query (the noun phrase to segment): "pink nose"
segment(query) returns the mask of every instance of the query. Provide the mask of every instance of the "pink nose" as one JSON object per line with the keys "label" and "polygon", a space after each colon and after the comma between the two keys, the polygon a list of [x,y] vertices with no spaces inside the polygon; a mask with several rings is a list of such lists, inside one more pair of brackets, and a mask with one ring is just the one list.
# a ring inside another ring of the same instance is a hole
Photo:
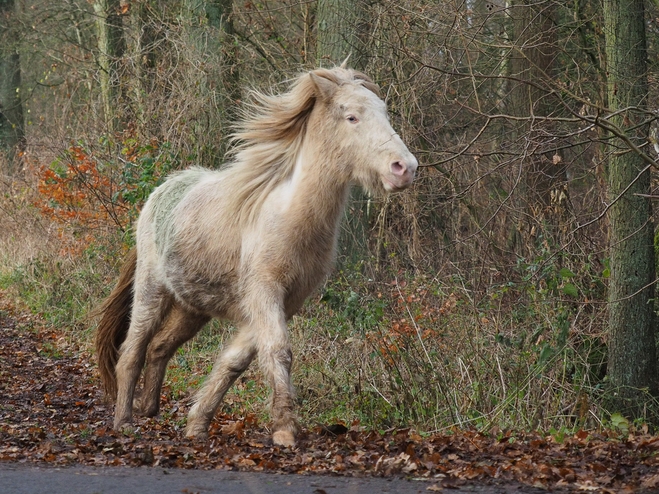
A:
{"label": "pink nose", "polygon": [[392,173],[396,176],[400,177],[404,177],[407,175],[413,177],[415,173],[417,167],[417,163],[411,161],[409,162],[402,160],[398,160],[391,163],[390,168]]}

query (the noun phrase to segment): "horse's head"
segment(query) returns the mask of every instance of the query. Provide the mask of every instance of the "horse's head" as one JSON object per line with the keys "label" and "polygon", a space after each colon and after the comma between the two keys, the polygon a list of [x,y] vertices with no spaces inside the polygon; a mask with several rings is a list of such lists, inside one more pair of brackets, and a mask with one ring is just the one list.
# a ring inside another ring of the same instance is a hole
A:
{"label": "horse's head", "polygon": [[418,164],[417,160],[410,152],[400,137],[393,129],[390,123],[385,102],[379,96],[378,88],[364,75],[354,71],[340,68],[329,70],[320,69],[310,73],[316,92],[316,99],[324,105],[325,117],[329,120],[327,140],[331,139],[334,146],[338,146],[341,162],[346,167],[351,179],[371,192],[383,191],[393,192],[405,189],[412,184]]}

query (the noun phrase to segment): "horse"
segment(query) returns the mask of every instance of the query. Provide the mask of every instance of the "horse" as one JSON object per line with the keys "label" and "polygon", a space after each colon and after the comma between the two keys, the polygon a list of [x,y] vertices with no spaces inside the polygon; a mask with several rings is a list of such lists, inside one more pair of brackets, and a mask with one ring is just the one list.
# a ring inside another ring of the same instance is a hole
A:
{"label": "horse", "polygon": [[[387,109],[376,84],[365,74],[342,66],[305,72],[294,79],[286,91],[278,95],[253,91],[253,102],[245,109],[232,137],[233,150],[224,169],[213,170],[197,167],[174,173],[149,196],[137,221],[135,246],[127,255],[116,286],[100,308],[95,345],[101,378],[107,396],[115,399],[114,430],[130,427],[133,412],[151,417],[159,413],[161,389],[168,361],[182,344],[193,338],[212,317],[234,322],[238,332],[221,352],[203,386],[197,392],[187,418],[186,436],[203,440],[226,392],[256,356],[271,388],[272,442],[281,447],[293,447],[299,427],[294,411],[294,392],[290,375],[293,358],[286,323],[300,309],[305,299],[327,277],[335,254],[340,220],[353,182],[376,196],[399,191],[411,186],[419,163],[390,125]],[[142,391],[135,390],[143,370]]]}

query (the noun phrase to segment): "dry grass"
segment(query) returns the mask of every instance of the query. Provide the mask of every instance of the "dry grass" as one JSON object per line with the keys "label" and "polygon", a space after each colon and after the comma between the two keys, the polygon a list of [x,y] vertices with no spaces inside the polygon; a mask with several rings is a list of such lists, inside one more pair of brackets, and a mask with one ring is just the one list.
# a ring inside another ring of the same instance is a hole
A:
{"label": "dry grass", "polygon": [[365,283],[358,278],[330,281],[325,288],[324,303],[317,298],[307,305],[303,315],[293,320],[291,327],[297,359],[294,376],[304,412],[309,420],[329,420],[337,416],[348,422],[356,420],[381,428],[413,424],[423,430],[440,430],[452,427],[551,429],[598,426],[602,414],[595,402],[604,362],[603,343],[599,336],[587,333],[593,318],[529,301],[525,314],[515,314],[511,307],[491,303],[492,293],[477,299],[473,291],[455,288],[455,280],[419,277],[408,283]]}
{"label": "dry grass", "polygon": [[30,181],[2,176],[0,182],[1,195],[0,202],[0,223],[2,227],[0,231],[0,246],[2,270],[10,269],[16,265],[26,264],[52,250],[52,246],[56,238],[56,234],[31,205],[34,198],[34,184]]}
{"label": "dry grass", "polygon": [[70,336],[83,344],[87,344],[91,337],[90,325],[86,318],[90,310],[109,289],[114,281],[116,263],[115,252],[108,249],[109,238],[78,249],[72,249],[76,241],[62,225],[54,223],[43,217],[39,209],[33,205],[37,198],[36,176],[27,173],[24,177],[11,180],[5,177],[1,183],[0,217],[3,227],[0,231],[0,286],[5,289],[4,296],[13,298],[18,303],[43,316]]}
{"label": "dry grass", "polygon": [[[606,359],[605,339],[601,333],[605,312],[600,304],[576,304],[564,292],[567,281],[581,288],[595,282],[583,273],[566,279],[546,258],[532,264],[519,264],[515,283],[493,274],[489,284],[481,284],[479,271],[453,272],[447,275],[401,271],[392,261],[367,278],[364,265],[336,272],[290,324],[295,358],[294,377],[302,423],[358,422],[381,429],[412,424],[424,431],[440,431],[454,426],[484,429],[569,429],[600,426],[609,416],[599,406]],[[0,232],[2,288],[60,328],[81,347],[90,349],[94,323],[86,319],[88,313],[112,287],[123,249],[121,239],[104,238],[71,255],[71,237],[43,218],[34,206],[35,188],[29,180],[4,182],[0,210],[4,227]],[[171,363],[163,391],[177,397],[190,396],[208,374],[217,355],[234,330],[228,325],[212,323],[176,354]],[[223,409],[237,414],[255,414],[267,421],[267,387],[254,364],[227,395]],[[542,277],[523,274],[543,270]]]}

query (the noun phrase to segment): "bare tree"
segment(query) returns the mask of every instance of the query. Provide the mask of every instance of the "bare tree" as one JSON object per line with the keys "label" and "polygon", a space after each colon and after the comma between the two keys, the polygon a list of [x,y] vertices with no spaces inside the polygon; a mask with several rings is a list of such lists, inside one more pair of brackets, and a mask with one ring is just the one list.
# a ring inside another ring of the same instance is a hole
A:
{"label": "bare tree", "polygon": [[[363,43],[366,9],[366,2],[362,0],[319,0],[316,17],[317,33],[316,44],[317,50],[316,57],[318,66],[330,66],[341,63],[350,56],[350,66],[360,70],[365,70],[368,60],[364,42]],[[367,193],[359,189],[353,189],[351,196],[351,202],[347,212],[347,228],[343,233],[344,239],[342,243],[345,255],[353,262],[364,257],[368,250],[368,233],[370,224],[369,211],[370,200]]]}
{"label": "bare tree", "polygon": [[119,94],[119,83],[117,73],[117,63],[123,47],[121,21],[119,16],[121,7],[119,0],[95,0],[93,5],[96,16],[96,21],[98,41],[98,51],[97,60],[99,68],[99,74],[101,94],[105,121],[109,131],[118,130],[118,123],[116,109],[116,101]]}
{"label": "bare tree", "polygon": [[524,161],[524,187],[529,214],[529,218],[540,219],[551,203],[551,192],[557,180],[555,176],[560,167],[555,166],[547,155],[550,151],[540,136],[552,135],[552,125],[550,117],[558,102],[552,96],[552,89],[557,46],[557,31],[555,27],[555,9],[552,3],[529,0],[518,0],[511,3],[509,11],[513,21],[514,38],[511,53],[510,67],[512,83],[510,103],[512,116],[525,117],[518,123],[520,134],[525,139],[536,137],[530,144],[531,152]]}
{"label": "bare tree", "polygon": [[25,139],[23,111],[20,89],[21,85],[21,75],[20,58],[15,45],[15,41],[10,35],[10,23],[15,9],[14,0],[0,0],[0,152],[4,153],[9,167],[6,171],[11,174],[15,171],[13,167],[16,152],[25,146]]}
{"label": "bare tree", "polygon": [[317,8],[317,59],[319,65],[330,65],[340,63],[350,55],[350,65],[361,70],[366,69],[367,57],[365,50],[365,43],[363,42],[366,10],[367,6],[365,0],[319,0]]}

